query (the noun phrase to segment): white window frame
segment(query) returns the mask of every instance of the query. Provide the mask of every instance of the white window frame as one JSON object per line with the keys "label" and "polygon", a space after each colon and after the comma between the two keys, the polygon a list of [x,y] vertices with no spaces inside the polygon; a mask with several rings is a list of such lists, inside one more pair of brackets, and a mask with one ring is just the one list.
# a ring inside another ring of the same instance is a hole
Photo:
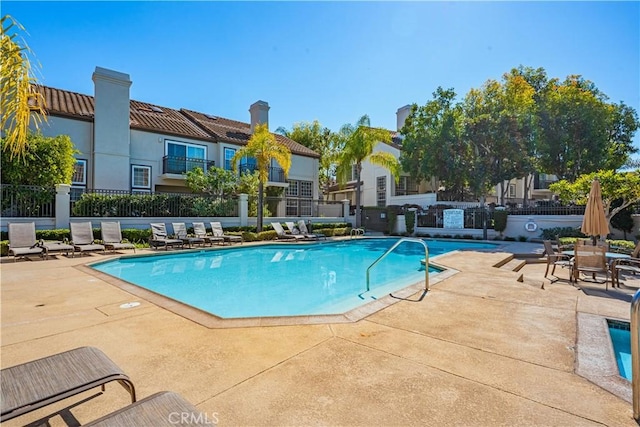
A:
{"label": "white window frame", "polygon": [[165,154],[167,157],[169,152],[168,148],[169,144],[186,146],[187,150],[190,147],[204,150],[203,151],[203,156],[201,159],[196,157],[191,157],[187,155],[183,156],[186,158],[192,158],[201,160],[206,161],[208,157],[207,156],[207,146],[203,145],[185,142],[167,139],[165,139]]}
{"label": "white window frame", "polygon": [[386,190],[387,176],[380,176],[376,178],[376,202],[378,207],[386,207]]}
{"label": "white window frame", "polygon": [[517,196],[516,188],[516,184],[509,184],[508,191],[508,197],[511,198],[516,198]]}
{"label": "white window frame", "polygon": [[87,183],[87,160],[85,159],[76,159],[76,163],[74,166],[74,171],[72,179],[76,176],[76,171],[75,167],[80,164],[82,164],[82,170],[83,180],[81,181],[72,181],[72,186],[82,187],[86,187]]}
{"label": "white window frame", "polygon": [[[226,170],[233,170],[233,164],[231,160],[235,155],[238,149],[229,147],[223,147],[223,168]],[[233,152],[233,154],[230,159],[227,159],[227,152]],[[229,167],[227,167],[227,160],[230,162]]]}
{"label": "white window frame", "polygon": [[[151,166],[143,165],[131,164],[131,187],[132,191],[141,192],[139,191],[150,192],[151,190],[151,173],[152,169]],[[147,170],[148,185],[144,186],[140,185],[136,185],[134,180],[135,174],[136,169]]]}

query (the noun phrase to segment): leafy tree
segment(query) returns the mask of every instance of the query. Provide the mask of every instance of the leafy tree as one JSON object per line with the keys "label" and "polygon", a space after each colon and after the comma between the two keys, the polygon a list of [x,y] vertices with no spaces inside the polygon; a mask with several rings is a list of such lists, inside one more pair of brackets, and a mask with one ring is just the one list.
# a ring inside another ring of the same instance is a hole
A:
{"label": "leafy tree", "polygon": [[334,133],[329,129],[321,125],[319,121],[315,120],[309,124],[309,122],[295,123],[291,132],[281,126],[275,131],[307,147],[320,154],[319,187],[321,193],[335,178],[336,161],[341,148],[341,141],[338,135]]}
{"label": "leafy tree", "polygon": [[[236,192],[240,194],[244,193],[250,196],[248,202],[248,216],[258,216],[258,202],[255,196],[258,194],[259,186],[259,173],[257,170],[253,172],[245,171],[239,175]],[[267,206],[263,206],[263,216],[270,217],[270,211]],[[265,192],[269,195],[269,186]]]}
{"label": "leafy tree", "polygon": [[[574,203],[578,205],[586,205],[587,201],[587,197],[590,191],[592,181],[597,178],[600,183],[604,208],[607,220],[611,226],[611,219],[622,210],[631,205],[640,201],[640,170],[628,172],[619,172],[608,170],[600,170],[600,171],[579,176],[574,182],[563,180],[557,182],[550,185],[549,189],[559,196],[560,200],[565,203]],[[616,200],[620,200],[619,205],[614,207],[612,203]]]}
{"label": "leafy tree", "polygon": [[439,86],[433,94],[433,99],[429,101],[423,106],[413,105],[403,127],[400,131],[404,138],[402,144],[402,150],[400,161],[403,170],[408,171],[414,179],[437,180],[451,192],[461,194],[466,184],[468,157],[468,148],[464,143],[461,137],[462,113],[460,106],[454,103],[456,94],[452,89],[444,90]]}
{"label": "leafy tree", "polygon": [[[36,90],[34,86],[37,82],[32,62],[30,58],[31,51],[19,34],[25,29],[9,15],[5,15],[1,19],[0,48],[0,111],[0,128],[6,139],[3,146],[3,154],[11,157],[24,155],[27,149],[29,129],[31,122],[37,129],[42,120],[46,120],[44,108],[44,99],[41,93]],[[39,114],[31,114],[35,111]]]}
{"label": "leafy tree", "polygon": [[344,142],[344,147],[338,161],[336,170],[338,181],[343,186],[351,176],[352,166],[356,165],[356,227],[360,227],[361,194],[360,187],[361,187],[360,178],[362,170],[362,162],[366,160],[373,164],[383,167],[389,170],[397,181],[399,179],[400,165],[397,159],[391,153],[383,152],[374,152],[373,149],[378,142],[391,143],[391,136],[388,130],[370,127],[370,120],[368,116],[364,114],[355,125],[346,124],[341,128],[340,135]]}
{"label": "leafy tree", "polygon": [[[613,227],[619,230],[623,231],[625,241],[627,238],[627,233],[633,232],[633,228],[635,224],[634,220],[632,215],[634,211],[634,206],[627,206],[627,207],[619,211],[616,215],[611,217],[611,221],[610,222]],[[619,199],[612,202],[611,208],[615,208],[621,205],[623,201]]]}
{"label": "leafy tree", "polygon": [[221,196],[233,193],[236,188],[237,179],[235,174],[231,171],[226,170],[218,167],[210,167],[205,174],[202,168],[196,168],[186,173],[186,185],[194,192],[204,193],[210,195]]}
{"label": "leafy tree", "polygon": [[0,139],[0,143],[3,154],[0,158],[1,166],[1,180],[3,184],[51,186],[58,184],[71,184],[76,159],[73,156],[77,153],[68,135],[61,135],[54,137],[45,137],[40,134],[28,133],[25,142],[24,151],[21,157],[4,155],[12,146],[7,137]]}
{"label": "leafy tree", "polygon": [[275,160],[284,171],[285,175],[288,174],[291,164],[291,152],[286,146],[278,142],[273,134],[269,132],[268,128],[266,124],[261,124],[256,127],[254,132],[246,146],[237,151],[232,160],[234,167],[236,170],[242,158],[249,157],[256,159],[258,176],[259,180],[258,193],[257,226],[257,231],[261,233],[263,226],[263,215],[264,185],[268,180],[271,161]]}

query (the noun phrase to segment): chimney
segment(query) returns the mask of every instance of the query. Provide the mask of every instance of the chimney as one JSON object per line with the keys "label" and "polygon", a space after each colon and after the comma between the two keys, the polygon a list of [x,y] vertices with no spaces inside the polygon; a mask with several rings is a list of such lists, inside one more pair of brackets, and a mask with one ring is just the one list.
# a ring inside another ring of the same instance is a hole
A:
{"label": "chimney", "polygon": [[398,108],[397,113],[396,111],[397,119],[397,129],[399,132],[402,127],[403,127],[407,117],[408,117],[411,111],[411,105],[405,105],[405,106]]}
{"label": "chimney", "polygon": [[251,133],[253,133],[256,126],[260,124],[266,124],[268,129],[268,112],[270,108],[267,102],[259,100],[252,104],[249,109],[251,120]]}
{"label": "chimney", "polygon": [[93,173],[89,183],[92,188],[126,190],[130,189],[130,94],[129,90],[132,83],[128,74],[99,67],[96,67],[92,77],[94,84],[94,129],[92,153]]}

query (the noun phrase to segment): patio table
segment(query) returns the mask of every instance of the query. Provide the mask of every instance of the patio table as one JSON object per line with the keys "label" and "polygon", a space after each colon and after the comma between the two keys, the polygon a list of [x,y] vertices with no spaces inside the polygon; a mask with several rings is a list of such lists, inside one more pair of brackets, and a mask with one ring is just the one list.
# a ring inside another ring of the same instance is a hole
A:
{"label": "patio table", "polygon": [[[605,255],[606,259],[607,259],[611,275],[614,271],[611,271],[611,261],[618,259],[623,259],[632,257],[628,254],[625,254],[613,252],[606,252]],[[574,257],[576,253],[572,250],[568,250],[561,253]],[[578,277],[578,273],[579,272],[575,271],[572,273],[577,282]],[[612,287],[615,286],[612,280]]]}

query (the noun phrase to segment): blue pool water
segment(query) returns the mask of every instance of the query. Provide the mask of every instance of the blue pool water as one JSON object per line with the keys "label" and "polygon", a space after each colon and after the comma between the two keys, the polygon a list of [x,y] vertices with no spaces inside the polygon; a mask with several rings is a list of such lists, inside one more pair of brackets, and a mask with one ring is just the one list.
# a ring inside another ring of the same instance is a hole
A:
{"label": "blue pool water", "polygon": [[629,327],[629,323],[625,322],[609,321],[609,331],[620,375],[630,381],[632,380],[631,343],[631,337]]}
{"label": "blue pool water", "polygon": [[[404,242],[370,271],[370,291],[366,293],[366,270],[374,261],[395,243],[398,239],[358,239],[339,242],[238,247],[227,249],[177,252],[166,255],[130,257],[94,264],[92,268],[224,318],[283,316],[343,313],[366,303],[423,280],[425,276],[424,266],[420,262],[424,257],[424,246],[414,242]],[[458,242],[427,240],[430,257],[458,249],[488,249],[497,247],[490,243]]]}

